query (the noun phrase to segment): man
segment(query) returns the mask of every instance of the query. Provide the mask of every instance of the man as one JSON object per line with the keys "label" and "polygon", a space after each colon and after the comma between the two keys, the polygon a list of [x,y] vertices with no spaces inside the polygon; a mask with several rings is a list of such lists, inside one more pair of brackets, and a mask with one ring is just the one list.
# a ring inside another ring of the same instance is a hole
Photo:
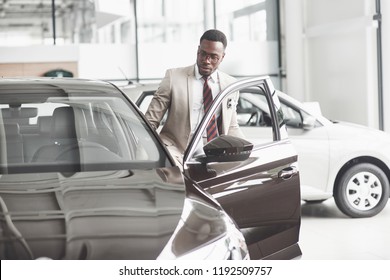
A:
{"label": "man", "polygon": [[[198,47],[196,64],[187,67],[171,69],[167,70],[165,76],[159,86],[151,102],[145,115],[155,130],[158,128],[163,117],[168,109],[168,114],[166,122],[160,132],[160,137],[174,155],[179,161],[188,144],[190,138],[199,124],[204,114],[204,86],[209,86],[213,98],[222,90],[235,81],[234,78],[218,70],[218,67],[224,58],[227,44],[226,36],[220,31],[212,29],[205,32],[200,39],[200,44]],[[222,108],[218,109],[215,117],[218,130],[217,135],[223,134],[227,134],[239,137],[244,137],[237,123],[236,108],[238,93],[234,97],[230,97],[222,102]]]}

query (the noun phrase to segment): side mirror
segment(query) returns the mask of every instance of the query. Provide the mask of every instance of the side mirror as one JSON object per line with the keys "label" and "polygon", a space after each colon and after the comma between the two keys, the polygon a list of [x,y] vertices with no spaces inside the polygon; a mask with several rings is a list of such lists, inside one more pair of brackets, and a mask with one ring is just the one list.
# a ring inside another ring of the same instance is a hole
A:
{"label": "side mirror", "polygon": [[314,128],[315,127],[316,119],[315,117],[311,116],[306,116],[305,118],[304,116],[303,125],[303,129],[306,130],[310,130]]}
{"label": "side mirror", "polygon": [[221,162],[242,161],[248,159],[250,155],[253,148],[253,144],[244,139],[238,137],[227,135],[221,135],[208,143],[203,147],[206,157],[202,159],[202,161],[209,162]]}

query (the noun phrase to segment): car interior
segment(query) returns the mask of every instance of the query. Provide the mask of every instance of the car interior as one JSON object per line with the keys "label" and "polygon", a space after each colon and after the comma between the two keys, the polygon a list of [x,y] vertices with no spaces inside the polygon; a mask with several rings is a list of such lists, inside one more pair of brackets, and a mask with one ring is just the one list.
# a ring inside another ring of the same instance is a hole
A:
{"label": "car interior", "polygon": [[116,168],[121,164],[133,164],[158,166],[163,163],[166,158],[143,125],[142,120],[129,110],[117,105],[115,100],[94,100],[82,98],[76,99],[53,98],[43,103],[26,103],[0,104],[1,112],[0,116],[1,160],[1,173],[18,172],[26,171],[37,172],[48,170],[61,170],[69,168],[75,170],[92,170],[106,168]]}

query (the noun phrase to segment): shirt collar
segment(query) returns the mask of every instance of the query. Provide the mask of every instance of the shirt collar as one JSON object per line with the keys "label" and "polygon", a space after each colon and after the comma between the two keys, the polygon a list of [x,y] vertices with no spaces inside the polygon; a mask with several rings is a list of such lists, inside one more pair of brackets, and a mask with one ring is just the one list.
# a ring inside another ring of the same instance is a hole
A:
{"label": "shirt collar", "polygon": [[[216,82],[218,79],[218,69],[214,71],[210,76],[210,77],[209,81]],[[200,75],[198,66],[197,65],[196,63],[195,65],[195,78],[198,80],[202,79],[203,77],[204,76]]]}

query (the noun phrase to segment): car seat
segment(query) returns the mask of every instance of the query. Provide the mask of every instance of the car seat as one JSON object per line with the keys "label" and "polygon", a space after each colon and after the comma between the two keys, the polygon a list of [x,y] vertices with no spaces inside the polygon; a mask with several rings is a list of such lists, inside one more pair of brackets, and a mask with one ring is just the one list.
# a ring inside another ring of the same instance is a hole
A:
{"label": "car seat", "polygon": [[[74,111],[72,107],[59,107],[54,110],[52,119],[51,124],[51,143],[40,148],[36,151],[33,157],[32,162],[43,162],[64,161],[79,162],[80,157],[78,147],[78,142],[75,125],[75,116]],[[67,157],[62,159],[61,156],[66,151],[73,151],[66,153]]]}

